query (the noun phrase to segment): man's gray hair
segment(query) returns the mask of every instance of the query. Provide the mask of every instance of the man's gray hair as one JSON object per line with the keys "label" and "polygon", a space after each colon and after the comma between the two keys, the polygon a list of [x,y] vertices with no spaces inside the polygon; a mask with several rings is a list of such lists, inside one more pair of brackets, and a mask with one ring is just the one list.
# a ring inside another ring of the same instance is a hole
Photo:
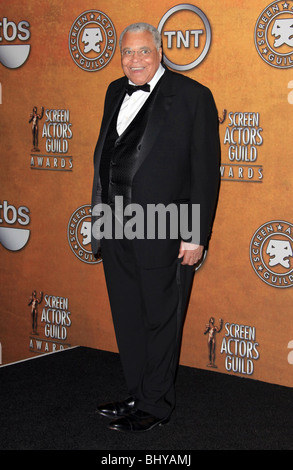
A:
{"label": "man's gray hair", "polygon": [[122,40],[126,32],[140,32],[149,31],[152,35],[157,51],[162,45],[160,32],[153,26],[147,23],[139,22],[140,23],[135,23],[128,26],[123,31],[120,36],[119,42],[120,50],[121,48]]}

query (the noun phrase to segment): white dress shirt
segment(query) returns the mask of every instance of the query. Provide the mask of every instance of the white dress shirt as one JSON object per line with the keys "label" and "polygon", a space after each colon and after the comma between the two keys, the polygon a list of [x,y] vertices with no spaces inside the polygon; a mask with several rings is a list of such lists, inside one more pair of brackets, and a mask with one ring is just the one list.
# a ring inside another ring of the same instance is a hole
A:
{"label": "white dress shirt", "polygon": [[[144,104],[157,83],[165,71],[164,67],[160,64],[159,68],[152,79],[149,83],[150,87],[150,92],[146,92],[141,90],[136,91],[130,96],[126,94],[120,109],[117,121],[117,131],[118,135],[121,135],[131,122]],[[129,81],[129,84],[136,85],[130,81]]]}

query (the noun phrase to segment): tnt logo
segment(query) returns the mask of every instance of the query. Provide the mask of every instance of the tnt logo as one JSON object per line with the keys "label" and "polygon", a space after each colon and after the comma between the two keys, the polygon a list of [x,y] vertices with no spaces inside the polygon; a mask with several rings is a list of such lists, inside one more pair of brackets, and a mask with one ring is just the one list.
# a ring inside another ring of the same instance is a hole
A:
{"label": "tnt logo", "polygon": [[170,68],[180,71],[184,71],[192,69],[200,64],[206,56],[209,50],[211,42],[211,28],[208,20],[205,14],[196,6],[187,4],[181,4],[170,9],[163,17],[158,25],[158,29],[161,33],[163,43],[164,61]]}
{"label": "tnt logo", "polygon": [[[25,63],[29,55],[30,49],[30,44],[22,44],[26,41],[30,38],[30,33],[29,29],[30,25],[27,21],[20,21],[17,25],[14,21],[10,21],[5,16],[0,22],[0,61],[5,67],[13,69],[18,68]],[[9,44],[3,44],[3,41],[7,42]],[[20,42],[20,44],[15,44],[15,42]]]}
{"label": "tnt logo", "polygon": [[[167,38],[167,47],[168,49],[172,49],[174,45],[174,43],[176,43],[175,48],[176,46],[178,50],[179,49],[183,46],[183,47],[188,48],[192,47],[197,48],[199,47],[199,36],[203,34],[204,31],[202,29],[200,30],[193,30],[189,31],[189,30],[185,31],[185,35],[182,31],[166,31],[163,33]],[[173,39],[174,37],[175,41],[173,43]]]}

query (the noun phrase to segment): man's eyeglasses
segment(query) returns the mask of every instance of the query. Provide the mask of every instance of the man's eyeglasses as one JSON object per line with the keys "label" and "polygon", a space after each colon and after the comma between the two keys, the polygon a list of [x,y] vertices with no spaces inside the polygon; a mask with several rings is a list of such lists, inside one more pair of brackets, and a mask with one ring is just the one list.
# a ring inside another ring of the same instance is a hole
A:
{"label": "man's eyeglasses", "polygon": [[130,58],[134,57],[135,53],[137,53],[137,56],[141,58],[141,57],[146,58],[151,55],[152,50],[151,50],[147,48],[145,48],[135,51],[131,49],[124,49],[122,52],[122,57],[126,58]]}

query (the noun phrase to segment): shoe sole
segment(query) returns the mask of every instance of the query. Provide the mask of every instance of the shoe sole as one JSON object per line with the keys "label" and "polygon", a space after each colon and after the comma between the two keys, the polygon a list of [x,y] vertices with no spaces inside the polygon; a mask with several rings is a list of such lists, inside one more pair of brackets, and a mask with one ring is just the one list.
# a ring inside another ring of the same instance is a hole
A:
{"label": "shoe sole", "polygon": [[125,429],[120,428],[110,424],[108,425],[108,429],[117,431],[121,432],[136,433],[141,433],[149,431],[153,429],[157,426],[163,426],[168,424],[169,422],[169,418],[158,423],[156,423],[146,429],[141,430]]}
{"label": "shoe sole", "polygon": [[131,410],[122,414],[119,413],[115,414],[109,414],[105,412],[98,410],[95,411],[95,412],[100,415],[106,417],[110,419],[114,419],[127,416],[130,412],[131,414]]}

